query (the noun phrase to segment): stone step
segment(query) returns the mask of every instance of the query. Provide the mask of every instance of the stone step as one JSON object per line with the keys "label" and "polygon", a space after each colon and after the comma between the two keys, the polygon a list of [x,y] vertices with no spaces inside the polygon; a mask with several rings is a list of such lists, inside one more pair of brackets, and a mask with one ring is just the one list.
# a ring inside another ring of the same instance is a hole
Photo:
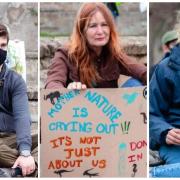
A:
{"label": "stone step", "polygon": [[31,101],[37,101],[38,99],[38,89],[36,85],[36,87],[29,85],[27,88],[28,99]]}
{"label": "stone step", "polygon": [[47,77],[47,69],[42,69],[44,70],[41,70],[40,82],[40,86],[43,90],[45,86],[45,82]]}
{"label": "stone step", "polygon": [[180,35],[180,11],[177,11],[177,14],[176,23],[174,27],[174,28]]}
{"label": "stone step", "polygon": [[38,53],[37,51],[33,51],[31,52],[26,52],[26,74],[27,84],[31,84],[33,86],[37,86],[38,82],[38,75],[37,77],[38,73]]}
{"label": "stone step", "polygon": [[39,123],[36,121],[37,122],[32,122],[31,127],[31,134],[33,135],[38,134],[38,127]]}
{"label": "stone step", "polygon": [[29,108],[31,116],[32,122],[38,122],[38,102],[36,101],[29,101]]}
{"label": "stone step", "polygon": [[[54,39],[44,38],[41,39],[40,54],[41,62],[40,60],[41,65],[40,78],[40,87],[43,88],[44,88],[46,77],[47,79],[47,70],[50,64],[50,61],[53,56],[56,49],[63,44],[64,44],[68,41],[69,37],[65,36],[63,37],[59,37]],[[144,64],[147,64],[147,46],[146,37],[142,36],[122,36],[121,39],[122,45],[125,51],[128,55],[137,59],[137,61],[138,61]]]}
{"label": "stone step", "polygon": [[26,57],[28,61],[28,59],[33,60],[37,60],[38,58],[38,52],[36,51],[30,51],[32,52],[29,51],[27,52],[26,53]]}
{"label": "stone step", "polygon": [[47,76],[47,69],[43,69],[42,71],[41,69],[40,82],[40,86],[43,90],[44,89],[45,83]]}
{"label": "stone step", "polygon": [[[142,36],[124,36],[120,39],[122,46],[128,55],[132,56],[133,55],[143,56],[147,54],[147,44],[146,37]],[[69,38],[68,36],[64,37],[60,37],[53,39],[41,38],[40,53],[41,62],[44,58],[49,57],[53,57],[54,51],[55,53],[56,48],[67,42],[68,42]]]}
{"label": "stone step", "polygon": [[32,86],[37,86],[38,82],[38,60],[31,60],[33,59],[26,61],[26,74],[27,84],[31,84],[30,83],[34,85]]}
{"label": "stone step", "polygon": [[122,45],[126,53],[131,56],[137,56],[135,55],[142,56],[146,56],[147,54],[147,41],[146,37],[140,36],[136,37],[138,36],[126,36],[121,38],[122,40]]}
{"label": "stone step", "polygon": [[[77,2],[75,3],[70,3],[66,2],[68,3],[42,3],[40,8],[41,16],[41,32],[43,32],[46,34],[52,35],[56,34],[63,35],[70,35],[72,32],[75,18],[80,7],[82,3]],[[117,6],[119,14],[119,16],[115,19],[117,30],[120,35],[146,35],[147,23],[147,11],[141,12],[139,8],[139,3],[128,3],[122,2],[121,6]]]}

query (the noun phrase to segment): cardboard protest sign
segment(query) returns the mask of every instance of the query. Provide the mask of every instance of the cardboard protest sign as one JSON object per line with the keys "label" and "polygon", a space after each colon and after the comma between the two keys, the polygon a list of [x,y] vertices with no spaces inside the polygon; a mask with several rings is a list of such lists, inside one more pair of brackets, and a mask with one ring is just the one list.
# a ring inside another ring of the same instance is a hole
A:
{"label": "cardboard protest sign", "polygon": [[15,71],[21,75],[26,82],[26,63],[25,52],[25,48],[24,41],[18,40],[10,40],[8,44],[8,59],[7,66]]}
{"label": "cardboard protest sign", "polygon": [[139,87],[135,88],[100,89],[88,89],[83,91],[62,89],[56,90],[42,90],[41,93],[41,177],[146,177],[146,166],[147,156],[146,152],[147,146],[146,138],[147,134],[146,123],[146,87]]}

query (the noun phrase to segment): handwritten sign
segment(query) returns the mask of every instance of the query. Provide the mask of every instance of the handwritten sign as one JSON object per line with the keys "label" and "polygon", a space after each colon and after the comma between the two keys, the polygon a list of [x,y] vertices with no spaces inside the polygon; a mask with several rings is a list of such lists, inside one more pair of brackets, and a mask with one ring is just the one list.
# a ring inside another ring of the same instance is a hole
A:
{"label": "handwritten sign", "polygon": [[146,151],[147,147],[146,136],[146,122],[146,87],[140,87],[136,88],[98,89],[89,89],[82,91],[62,89],[58,90],[42,90],[41,93],[41,172],[41,177],[146,177],[146,162],[147,158]]}

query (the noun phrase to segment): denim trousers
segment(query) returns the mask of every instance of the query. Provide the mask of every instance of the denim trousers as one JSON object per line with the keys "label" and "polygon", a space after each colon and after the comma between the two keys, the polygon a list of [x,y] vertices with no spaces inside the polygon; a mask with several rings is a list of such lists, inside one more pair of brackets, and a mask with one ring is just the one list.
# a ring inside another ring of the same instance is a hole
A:
{"label": "denim trousers", "polygon": [[175,145],[169,145],[171,146],[163,145],[165,146],[161,146],[159,150],[159,152],[160,158],[164,160],[166,164],[171,164],[180,163],[180,144],[179,146]]}
{"label": "denim trousers", "polygon": [[170,145],[172,146],[161,146],[159,150],[159,152],[160,158],[164,160],[166,164],[161,166],[153,167],[150,171],[150,176],[153,177],[180,177],[180,146],[174,145]]}
{"label": "denim trousers", "polygon": [[165,177],[163,178],[168,177],[173,177],[175,178],[180,177],[180,163],[175,163],[173,164],[168,164],[155,167],[153,167],[150,171],[150,177],[163,177],[161,178]]}
{"label": "denim trousers", "polygon": [[127,87],[134,87],[143,86],[141,82],[140,81],[136,79],[131,77],[131,78],[124,82],[121,87],[123,88],[124,86],[124,88]]}

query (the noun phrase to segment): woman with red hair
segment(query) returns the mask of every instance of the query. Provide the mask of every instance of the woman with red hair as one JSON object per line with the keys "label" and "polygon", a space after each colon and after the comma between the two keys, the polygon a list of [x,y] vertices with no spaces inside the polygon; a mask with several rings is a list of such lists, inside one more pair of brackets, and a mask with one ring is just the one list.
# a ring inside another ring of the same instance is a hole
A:
{"label": "woman with red hair", "polygon": [[108,9],[105,4],[98,2],[100,3],[86,3],[82,5],[77,16],[74,27],[73,32],[71,36],[69,44],[65,46],[58,49],[49,68],[47,81],[45,87],[51,89],[66,87],[70,89],[103,88],[118,88],[118,79],[120,74],[131,76],[139,80],[144,84],[146,84],[146,67],[127,56],[123,51],[120,45],[118,36],[113,17]]}

